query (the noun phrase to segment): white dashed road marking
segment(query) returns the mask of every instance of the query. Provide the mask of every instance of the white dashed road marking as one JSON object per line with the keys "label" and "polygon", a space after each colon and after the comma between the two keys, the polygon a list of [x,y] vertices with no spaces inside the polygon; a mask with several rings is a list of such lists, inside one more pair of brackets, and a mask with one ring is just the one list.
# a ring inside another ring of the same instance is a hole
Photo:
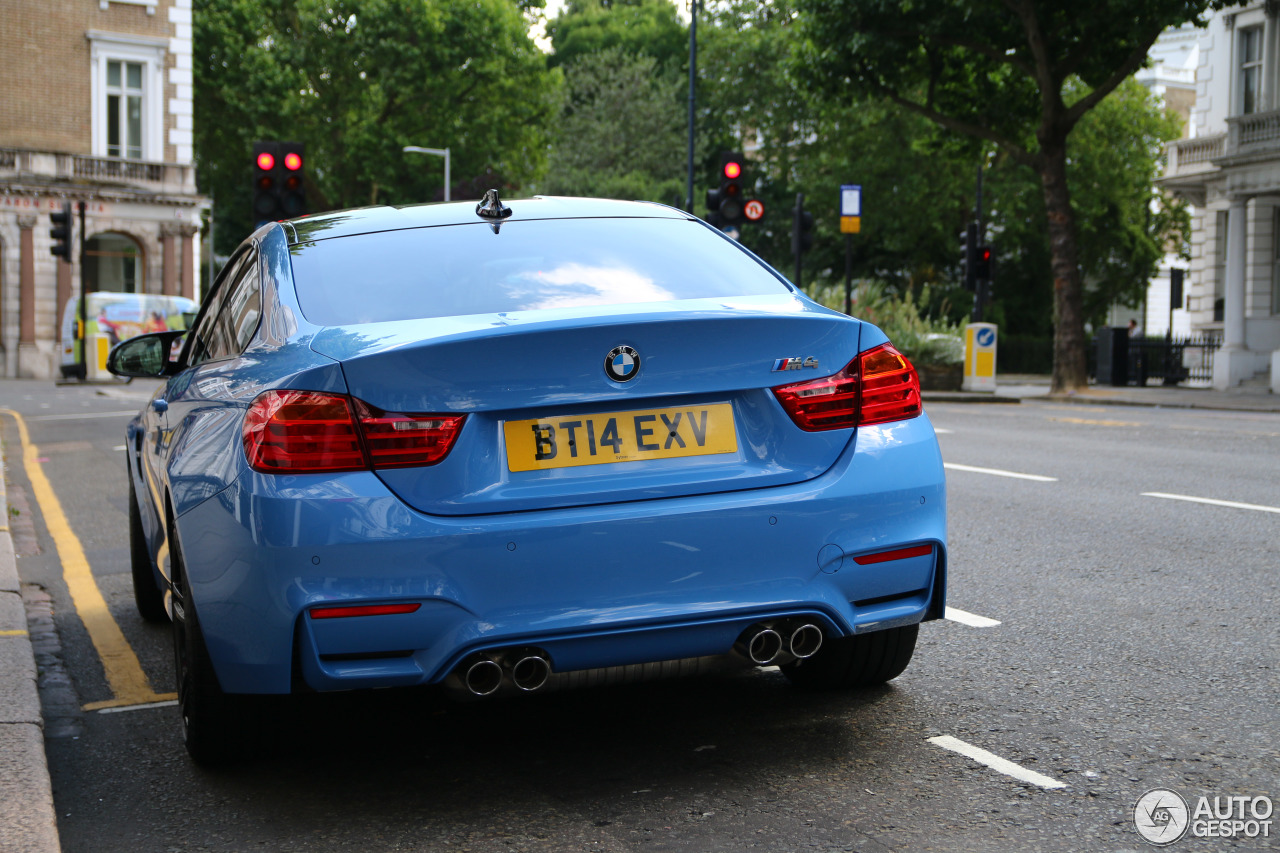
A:
{"label": "white dashed road marking", "polygon": [[1280,513],[1280,507],[1275,507],[1197,497],[1165,493],[1149,492],[1141,495],[1151,497],[1205,504],[1224,507],[1274,513]]}
{"label": "white dashed road marking", "polygon": [[944,468],[951,470],[985,474],[1010,478],[1022,479],[1040,482],[1056,482],[1058,478],[1038,475],[1020,473],[997,469],[977,467],[944,462]]}
{"label": "white dashed road marking", "polygon": [[927,739],[932,744],[967,757],[1010,777],[1047,789],[1059,789],[1068,787],[1065,783],[1028,769],[992,753],[950,736],[939,736]]}
{"label": "white dashed road marking", "polygon": [[1000,625],[1000,621],[981,616],[951,607],[946,607],[944,616],[948,620],[953,621],[974,627],[981,628],[992,627]]}

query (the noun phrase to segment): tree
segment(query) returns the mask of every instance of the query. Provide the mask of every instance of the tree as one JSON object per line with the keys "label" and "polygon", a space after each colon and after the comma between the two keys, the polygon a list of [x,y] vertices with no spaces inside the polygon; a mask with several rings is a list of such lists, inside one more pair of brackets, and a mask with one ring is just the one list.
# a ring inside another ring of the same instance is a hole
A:
{"label": "tree", "polygon": [[[1167,250],[1188,240],[1189,218],[1183,204],[1154,189],[1154,180],[1160,172],[1163,143],[1180,136],[1181,123],[1176,115],[1165,110],[1145,87],[1131,78],[1081,120],[1072,138],[1074,151],[1089,151],[1089,156],[1071,157],[1067,170],[1078,227],[1079,257],[1083,283],[1083,312],[1086,322],[1102,325],[1112,304],[1139,305]],[[998,263],[993,310],[989,318],[1013,334],[1050,336],[1053,294],[1039,285],[1051,277],[1051,256],[1043,201],[1034,172],[998,152],[987,170],[986,189]]]}
{"label": "tree", "polygon": [[552,194],[651,200],[666,203],[683,196],[684,183],[677,167],[685,155],[685,118],[672,92],[680,80],[660,72],[655,57],[631,55],[616,47],[583,56],[565,68],[567,93],[550,156],[547,177],[539,187]]}
{"label": "tree", "polygon": [[656,60],[663,71],[672,72],[687,68],[688,31],[679,19],[675,5],[669,0],[629,0],[622,2],[607,0],[571,0],[558,16],[548,21],[546,30],[555,50],[550,62],[557,66],[571,65],[583,57],[611,48],[621,48],[625,53],[649,55]]}
{"label": "tree", "polygon": [[1040,183],[1052,267],[1054,336],[1053,390],[1059,392],[1087,386],[1084,295],[1077,222],[1068,179],[1068,141],[1082,118],[1143,65],[1151,45],[1165,28],[1196,20],[1209,8],[1220,8],[1226,0],[1117,0],[1089,15],[1071,0],[921,0],[908,4],[887,0],[797,0],[805,44],[796,66],[798,78],[814,91],[848,99],[852,84],[917,113],[951,131],[992,143],[1011,159],[1034,172]]}
{"label": "tree", "polygon": [[[742,228],[742,242],[788,275],[794,263],[791,247],[792,212],[798,192],[816,221],[814,248],[804,256],[806,290],[832,282],[843,293],[846,239],[839,232],[838,186],[845,183],[861,184],[869,209],[861,232],[851,241],[854,274],[884,280],[896,294],[919,292],[927,283],[940,305],[948,297],[947,278],[956,257],[955,242],[971,205],[976,143],[955,144],[924,119],[875,96],[859,92],[848,98],[828,98],[798,86],[788,61],[800,46],[794,0],[778,0],[764,5],[753,0],[733,0],[717,4],[700,33],[700,133],[717,143],[713,150],[750,150],[748,176],[756,182],[753,193],[765,203],[765,220]],[[951,306],[960,306],[967,293],[952,293]],[[713,175],[714,162],[703,174]]]}
{"label": "tree", "polygon": [[307,144],[308,204],[315,211],[369,204],[420,202],[442,197],[442,161],[401,152],[406,144],[452,149],[452,177],[461,185],[518,186],[538,176],[545,165],[547,129],[554,115],[560,78],[529,38],[520,5],[508,0],[209,0],[196,5],[194,19],[196,108],[195,139],[200,187],[216,197],[220,251],[229,251],[253,226],[250,205],[250,150],[255,139],[283,139]]}

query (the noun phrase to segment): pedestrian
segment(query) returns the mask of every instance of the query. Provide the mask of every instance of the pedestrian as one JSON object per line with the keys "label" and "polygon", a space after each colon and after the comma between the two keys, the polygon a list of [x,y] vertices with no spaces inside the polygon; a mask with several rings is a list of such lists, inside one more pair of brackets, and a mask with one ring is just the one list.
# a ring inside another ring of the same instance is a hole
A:
{"label": "pedestrian", "polygon": [[1128,323],[1128,334],[1130,338],[1134,338],[1141,337],[1143,333],[1141,326],[1137,323],[1136,319],[1130,319]]}

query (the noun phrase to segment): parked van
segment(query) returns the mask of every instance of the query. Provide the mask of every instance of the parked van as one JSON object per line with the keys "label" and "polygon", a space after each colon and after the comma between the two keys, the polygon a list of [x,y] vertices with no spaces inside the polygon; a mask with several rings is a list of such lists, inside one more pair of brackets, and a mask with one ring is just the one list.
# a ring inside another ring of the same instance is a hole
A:
{"label": "parked van", "polygon": [[[107,357],[111,348],[123,340],[148,332],[186,329],[198,310],[197,302],[185,297],[111,292],[91,292],[86,295],[86,319],[85,338],[88,343],[85,379],[106,379],[111,376],[106,370]],[[78,373],[80,343],[75,334],[79,297],[72,297],[65,306],[62,321],[62,336],[61,372],[64,377]]]}

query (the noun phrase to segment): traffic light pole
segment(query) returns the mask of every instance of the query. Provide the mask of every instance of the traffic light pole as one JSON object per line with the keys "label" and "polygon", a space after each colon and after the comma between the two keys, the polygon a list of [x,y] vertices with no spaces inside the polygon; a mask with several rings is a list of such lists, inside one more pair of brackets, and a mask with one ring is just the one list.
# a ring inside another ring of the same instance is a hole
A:
{"label": "traffic light pole", "polygon": [[690,7],[691,16],[689,55],[688,131],[688,168],[686,206],[686,212],[692,215],[694,207],[695,138],[696,74],[696,63],[697,51],[696,44],[697,8],[699,0],[691,0]]}
{"label": "traffic light pole", "polygon": [[[977,166],[976,189],[976,203],[975,216],[977,224],[977,246],[985,245],[983,222],[983,167],[981,163]],[[983,322],[985,306],[988,296],[989,284],[984,277],[977,277],[975,281],[975,303],[972,315],[972,322]]]}
{"label": "traffic light pole", "polygon": [[77,365],[78,378],[82,381],[87,380],[87,288],[86,213],[87,203],[82,200],[77,203],[80,227],[79,244],[79,305],[78,309],[79,321],[78,327],[80,342],[80,350]]}
{"label": "traffic light pole", "polygon": [[852,251],[853,243],[852,234],[845,234],[845,314],[852,316]]}
{"label": "traffic light pole", "polygon": [[802,258],[803,252],[800,245],[801,218],[803,214],[804,194],[797,193],[793,219],[793,252],[795,256],[794,283],[798,288],[802,288]]}

